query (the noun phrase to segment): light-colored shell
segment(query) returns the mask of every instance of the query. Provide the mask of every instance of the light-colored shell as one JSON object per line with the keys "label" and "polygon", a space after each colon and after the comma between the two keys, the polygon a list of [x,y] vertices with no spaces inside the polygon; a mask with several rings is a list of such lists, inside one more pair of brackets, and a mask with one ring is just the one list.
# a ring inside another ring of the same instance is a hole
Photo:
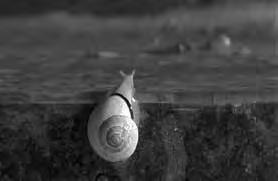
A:
{"label": "light-colored shell", "polygon": [[98,131],[97,135],[98,139],[94,141],[96,145],[94,147],[95,151],[104,159],[111,162],[122,161],[128,159],[134,152],[136,148],[138,141],[138,130],[136,125],[134,121],[127,117],[121,116],[113,116],[103,122]]}
{"label": "light-colored shell", "polygon": [[[113,162],[122,161],[128,159],[134,152],[136,148],[138,141],[138,128],[135,122],[131,119],[130,114],[128,108],[120,98],[116,97],[112,97],[105,102],[105,104],[95,110],[90,117],[88,124],[88,136],[90,143],[94,150],[99,156],[108,161]],[[117,107],[113,106],[118,103]],[[101,117],[104,118],[102,121]]]}
{"label": "light-colored shell", "polygon": [[[129,158],[134,152],[136,148],[138,141],[139,134],[138,133],[138,128],[136,122],[137,118],[133,120],[131,117],[131,114],[127,104],[121,97],[117,96],[110,96],[101,104],[96,108],[90,116],[88,123],[88,136],[90,144],[94,150],[99,156],[108,161],[112,162],[123,161]],[[116,91],[119,92],[130,100],[131,100],[129,91],[130,91],[128,80],[122,84]]]}

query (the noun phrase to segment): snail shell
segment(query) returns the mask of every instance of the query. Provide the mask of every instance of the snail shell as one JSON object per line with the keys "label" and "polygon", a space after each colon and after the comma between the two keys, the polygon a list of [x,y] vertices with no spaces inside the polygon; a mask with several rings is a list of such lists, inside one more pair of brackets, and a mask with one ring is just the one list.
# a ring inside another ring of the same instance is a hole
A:
{"label": "snail shell", "polygon": [[[88,123],[88,135],[89,141],[92,147],[97,154],[104,159],[111,162],[123,161],[129,158],[134,152],[136,148],[138,141],[138,128],[135,120],[138,119],[132,117],[131,111],[134,101],[132,101],[134,92],[133,84],[133,78],[134,72],[130,75],[125,75],[123,82],[107,97],[103,104],[97,107],[90,116]],[[117,95],[119,94],[123,96],[123,97]]]}

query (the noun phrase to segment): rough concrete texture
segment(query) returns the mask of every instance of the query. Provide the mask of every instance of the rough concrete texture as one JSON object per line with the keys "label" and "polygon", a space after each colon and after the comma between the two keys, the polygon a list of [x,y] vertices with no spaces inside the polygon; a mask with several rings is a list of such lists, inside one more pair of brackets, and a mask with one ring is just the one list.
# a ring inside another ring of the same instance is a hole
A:
{"label": "rough concrete texture", "polygon": [[160,104],[141,104],[141,111],[142,115],[139,127],[140,134],[138,146],[134,154],[125,162],[111,164],[103,160],[95,154],[89,145],[86,135],[86,122],[95,105],[89,104],[7,104],[0,107],[0,127],[1,131],[0,144],[0,180],[6,181],[11,180],[26,180],[30,181],[45,180],[61,181],[66,180],[130,180],[163,180],[167,181],[184,180],[194,181],[205,180],[224,181],[235,180],[262,180],[273,181],[277,180],[278,156],[278,143],[277,139],[278,123],[278,106],[274,104],[250,104],[235,106],[213,106],[191,107],[182,105]]}

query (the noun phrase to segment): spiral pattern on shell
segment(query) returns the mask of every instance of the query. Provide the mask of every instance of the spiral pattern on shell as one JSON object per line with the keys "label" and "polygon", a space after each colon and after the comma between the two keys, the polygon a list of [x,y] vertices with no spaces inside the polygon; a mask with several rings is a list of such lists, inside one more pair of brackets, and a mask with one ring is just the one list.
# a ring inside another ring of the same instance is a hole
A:
{"label": "spiral pattern on shell", "polygon": [[131,156],[135,150],[138,142],[138,129],[136,124],[131,118],[124,116],[119,115],[115,115],[103,121],[98,130],[97,135],[98,139],[97,139],[99,143],[94,146],[95,151],[103,158],[108,161],[112,161],[113,162],[125,160]]}

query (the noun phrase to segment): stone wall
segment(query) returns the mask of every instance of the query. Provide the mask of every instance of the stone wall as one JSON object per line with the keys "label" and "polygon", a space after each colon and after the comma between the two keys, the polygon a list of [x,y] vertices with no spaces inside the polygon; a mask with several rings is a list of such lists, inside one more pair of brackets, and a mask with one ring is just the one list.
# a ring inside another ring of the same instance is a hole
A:
{"label": "stone wall", "polygon": [[203,180],[225,181],[234,180],[266,180],[271,181],[277,180],[277,174],[278,162],[277,158],[278,150],[277,134],[278,128],[277,116],[278,106],[274,104],[252,104],[236,106],[222,106],[190,107],[181,105],[159,104],[141,104],[141,121],[139,127],[139,141],[136,151],[127,161],[113,164],[105,161],[95,154],[89,145],[86,134],[86,126],[89,115],[94,108],[93,104],[6,104],[0,106],[0,129],[1,133],[0,140],[0,180],[32,180],[51,180],[55,181],[70,180],[132,180],[188,180],[192,181]]}

